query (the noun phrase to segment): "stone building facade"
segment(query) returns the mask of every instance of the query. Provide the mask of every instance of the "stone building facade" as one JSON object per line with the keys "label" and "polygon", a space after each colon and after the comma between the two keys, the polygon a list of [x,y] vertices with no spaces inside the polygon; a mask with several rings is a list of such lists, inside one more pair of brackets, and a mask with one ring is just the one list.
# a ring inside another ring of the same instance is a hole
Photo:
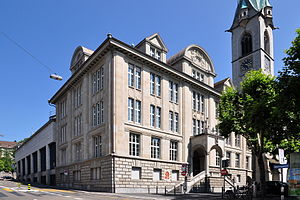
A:
{"label": "stone building facade", "polygon": [[213,64],[208,54],[203,48],[197,45],[190,45],[175,55],[167,59],[168,50],[159,34],[154,34],[144,39],[136,46],[129,45],[113,37],[109,34],[105,41],[94,51],[81,46],[76,49],[72,58],[70,68],[72,75],[67,81],[50,100],[56,107],[57,117],[56,126],[57,156],[56,181],[59,186],[92,190],[114,192],[145,192],[149,190],[165,188],[169,189],[182,183],[186,177],[181,175],[182,164],[188,164],[190,169],[187,175],[190,188],[194,185],[201,184],[205,180],[206,185],[220,184],[220,171],[222,159],[228,158],[230,162],[229,172],[239,185],[245,185],[247,176],[251,177],[251,152],[247,150],[245,139],[238,136],[232,135],[227,141],[220,135],[217,128],[217,107],[221,91],[232,84],[229,78],[215,84],[213,79],[217,76]]}
{"label": "stone building facade", "polygon": [[22,144],[16,151],[15,156],[17,179],[21,181],[37,183],[55,185],[56,177],[55,178],[56,156],[55,128],[55,116],[50,117],[49,121],[45,124],[37,131]]}

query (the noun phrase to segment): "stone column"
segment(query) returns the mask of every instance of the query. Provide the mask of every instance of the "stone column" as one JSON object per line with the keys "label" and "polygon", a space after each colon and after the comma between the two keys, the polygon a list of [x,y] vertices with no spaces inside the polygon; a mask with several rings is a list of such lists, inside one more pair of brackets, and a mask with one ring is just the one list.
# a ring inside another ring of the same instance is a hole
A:
{"label": "stone column", "polygon": [[40,150],[37,150],[37,179],[38,183],[41,183],[41,155]]}
{"label": "stone column", "polygon": [[23,157],[25,158],[25,167],[24,165],[25,170],[25,174],[23,175],[27,178],[25,178],[27,182],[28,169],[27,156]]}
{"label": "stone column", "polygon": [[30,155],[31,169],[31,180],[33,183],[34,175],[34,165],[33,167],[34,163],[33,158],[33,153],[31,154]]}
{"label": "stone column", "polygon": [[209,168],[210,156],[208,152],[206,155],[205,163],[206,165],[205,169],[206,175],[207,176],[209,176]]}
{"label": "stone column", "polygon": [[46,146],[46,184],[50,184],[50,149],[48,143]]}

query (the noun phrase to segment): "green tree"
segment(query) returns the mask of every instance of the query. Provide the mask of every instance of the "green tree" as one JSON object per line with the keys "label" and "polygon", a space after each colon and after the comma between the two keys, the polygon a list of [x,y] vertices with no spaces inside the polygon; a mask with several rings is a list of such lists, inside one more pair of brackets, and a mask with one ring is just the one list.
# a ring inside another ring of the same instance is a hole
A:
{"label": "green tree", "polygon": [[279,73],[277,80],[277,88],[279,92],[277,103],[277,111],[276,120],[280,121],[283,129],[279,138],[279,146],[286,149],[287,153],[292,152],[300,152],[300,91],[299,93],[300,86],[300,29],[297,29],[296,32],[297,35],[293,42],[292,40],[292,45],[286,52],[287,56],[283,59],[285,66]]}
{"label": "green tree", "polygon": [[279,126],[273,121],[274,109],[277,97],[276,83],[274,77],[264,74],[260,71],[251,71],[246,74],[239,90],[232,88],[228,89],[222,94],[219,107],[219,128],[222,135],[228,137],[233,132],[245,137],[248,145],[258,159],[258,165],[260,172],[260,181],[264,192],[265,184],[265,170],[266,168],[264,160],[264,153],[268,152],[272,149],[274,149],[273,141],[277,134],[278,130],[274,131],[274,127]]}

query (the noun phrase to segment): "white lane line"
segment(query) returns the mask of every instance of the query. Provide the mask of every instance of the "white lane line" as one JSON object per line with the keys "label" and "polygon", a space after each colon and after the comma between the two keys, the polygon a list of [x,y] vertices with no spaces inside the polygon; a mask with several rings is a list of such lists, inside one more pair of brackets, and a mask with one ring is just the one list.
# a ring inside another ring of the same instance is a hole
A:
{"label": "white lane line", "polygon": [[73,198],[76,200],[82,200],[82,198]]}

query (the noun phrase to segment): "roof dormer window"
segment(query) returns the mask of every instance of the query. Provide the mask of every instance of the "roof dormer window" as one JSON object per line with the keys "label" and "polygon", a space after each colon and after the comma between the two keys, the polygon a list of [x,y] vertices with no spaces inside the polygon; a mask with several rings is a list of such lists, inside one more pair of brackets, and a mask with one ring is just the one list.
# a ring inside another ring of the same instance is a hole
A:
{"label": "roof dormer window", "polygon": [[161,60],[161,51],[158,50],[152,47],[150,47],[150,56],[158,60]]}

